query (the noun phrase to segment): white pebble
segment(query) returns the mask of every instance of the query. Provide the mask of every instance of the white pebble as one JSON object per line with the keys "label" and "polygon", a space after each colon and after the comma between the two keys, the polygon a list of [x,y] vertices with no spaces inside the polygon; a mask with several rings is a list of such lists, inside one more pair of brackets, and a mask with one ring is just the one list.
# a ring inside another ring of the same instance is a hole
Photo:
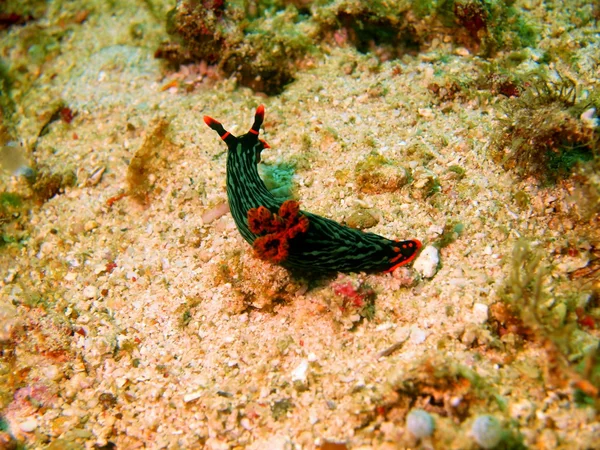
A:
{"label": "white pebble", "polygon": [[423,330],[417,326],[413,324],[410,328],[410,341],[415,344],[420,344],[424,342],[428,336],[429,334],[427,331]]}
{"label": "white pebble", "polygon": [[20,430],[27,433],[32,432],[37,428],[38,424],[37,420],[35,417],[31,417],[20,423],[19,426]]}
{"label": "white pebble", "polygon": [[252,425],[250,421],[247,417],[245,417],[240,420],[240,425],[245,429],[249,431],[252,429]]}
{"label": "white pebble", "polygon": [[489,309],[487,305],[480,303],[475,303],[472,310],[473,316],[473,321],[478,324],[482,324],[486,323],[489,317]]}
{"label": "white pebble", "polygon": [[58,367],[54,365],[50,365],[42,369],[42,374],[43,372],[44,376],[50,380],[55,381],[59,380],[62,378],[63,374],[58,368]]}
{"label": "white pebble", "polygon": [[299,365],[292,371],[291,376],[293,383],[298,384],[302,386],[306,385],[307,381],[308,372],[309,364],[308,360],[303,359]]}
{"label": "white pebble", "polygon": [[597,127],[600,126],[600,119],[596,118],[595,116],[596,112],[595,108],[589,108],[580,115],[580,118],[586,128],[588,128],[592,129]]}
{"label": "white pebble", "polygon": [[413,268],[418,272],[425,278],[431,278],[436,274],[438,266],[440,261],[439,256],[439,252],[437,248],[432,246],[427,246],[416,259],[414,263]]}
{"label": "white pebble", "polygon": [[441,225],[436,225],[434,224],[429,227],[427,231],[430,234],[442,235],[444,230],[444,227]]}
{"label": "white pebble", "polygon": [[202,395],[200,391],[196,391],[198,392],[189,393],[184,395],[183,399],[185,403],[188,403],[198,399]]}
{"label": "white pebble", "polygon": [[83,290],[83,294],[85,298],[91,299],[95,298],[97,294],[97,289],[96,287],[92,285],[87,285]]}

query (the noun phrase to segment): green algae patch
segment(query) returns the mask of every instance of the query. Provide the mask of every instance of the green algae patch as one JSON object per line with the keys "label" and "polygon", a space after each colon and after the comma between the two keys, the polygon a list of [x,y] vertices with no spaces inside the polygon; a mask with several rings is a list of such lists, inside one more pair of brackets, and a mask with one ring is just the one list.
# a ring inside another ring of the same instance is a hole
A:
{"label": "green algae patch", "polygon": [[293,198],[293,177],[295,172],[295,168],[294,164],[282,163],[270,165],[262,164],[259,166],[259,170],[264,183],[273,196],[282,201],[288,200]]}
{"label": "green algae patch", "polygon": [[388,192],[394,192],[400,189],[408,182],[409,178],[407,171],[403,168],[398,166],[392,161],[377,153],[372,153],[356,164],[354,171],[354,179],[359,190],[364,193],[373,194]]}
{"label": "green algae patch", "polygon": [[586,121],[585,114],[593,111],[594,99],[579,98],[578,89],[574,81],[563,77],[554,80],[545,75],[532,79],[530,87],[517,97],[508,99],[504,105],[505,113],[494,137],[494,145],[493,158],[506,169],[514,170],[524,176],[533,175],[547,182],[553,182],[571,175],[576,167],[592,163],[598,153],[600,137],[591,119]]}
{"label": "green algae patch", "polygon": [[295,64],[310,53],[312,46],[311,33],[303,25],[305,19],[293,5],[283,9],[258,3],[256,10],[249,10],[249,5],[241,5],[234,2],[207,2],[199,3],[187,1],[179,1],[174,9],[169,12],[167,19],[167,31],[173,36],[174,40],[161,46],[156,54],[176,66],[182,63],[202,60],[212,64],[216,64],[225,77],[235,77],[240,84],[270,95],[279,94],[286,85],[294,79]]}

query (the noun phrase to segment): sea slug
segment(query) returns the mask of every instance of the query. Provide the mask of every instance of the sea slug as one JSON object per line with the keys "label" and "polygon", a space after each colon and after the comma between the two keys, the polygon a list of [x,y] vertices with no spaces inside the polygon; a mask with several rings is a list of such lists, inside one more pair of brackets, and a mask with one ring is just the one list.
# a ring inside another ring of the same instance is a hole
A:
{"label": "sea slug", "polygon": [[204,115],[204,122],[212,129],[216,131],[228,147],[227,166],[227,194],[231,212],[237,227],[243,237],[254,249],[259,258],[288,268],[321,273],[338,272],[389,272],[412,261],[421,247],[421,242],[417,239],[401,241],[391,240],[378,235],[349,228],[334,221],[299,209],[299,203],[293,200],[279,201],[269,192],[259,175],[257,168],[263,150],[270,146],[258,137],[264,118],[264,106],[260,105],[256,110],[254,122],[248,133],[236,137],[224,129],[222,124],[210,117]]}

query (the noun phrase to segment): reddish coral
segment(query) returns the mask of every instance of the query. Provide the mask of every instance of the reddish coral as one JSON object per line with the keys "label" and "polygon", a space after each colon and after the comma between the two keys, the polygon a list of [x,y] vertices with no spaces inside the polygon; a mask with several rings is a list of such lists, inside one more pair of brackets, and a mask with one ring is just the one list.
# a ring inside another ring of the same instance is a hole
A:
{"label": "reddish coral", "polygon": [[112,273],[112,272],[117,266],[117,264],[113,261],[108,261],[106,265],[106,269],[107,273]]}
{"label": "reddish coral", "polygon": [[575,311],[577,316],[577,322],[582,328],[595,329],[596,324],[594,319],[591,315],[586,314],[584,308],[580,307],[577,307]]}
{"label": "reddish coral", "polygon": [[273,213],[263,206],[248,210],[248,222],[250,231],[260,236],[254,242],[253,247],[258,258],[269,261],[273,263],[281,263],[287,259],[289,252],[289,241],[294,238],[306,232],[309,226],[309,222],[308,218],[300,213],[299,206],[299,202],[288,200],[281,205],[277,214]]}
{"label": "reddish coral", "polygon": [[352,306],[357,308],[361,308],[374,300],[376,294],[374,290],[367,285],[361,283],[358,287],[355,287],[351,281],[342,281],[332,285],[332,288],[335,294],[343,298],[344,302],[344,307]]}
{"label": "reddish coral", "polygon": [[468,2],[466,3],[454,3],[454,14],[460,24],[467,29],[473,39],[479,42],[481,37],[481,32],[487,32],[487,13],[483,5],[478,2]]}
{"label": "reddish coral", "polygon": [[510,80],[506,80],[499,83],[497,87],[498,93],[499,93],[508,97],[519,97],[521,94],[521,88],[514,82]]}
{"label": "reddish coral", "polygon": [[68,107],[63,107],[59,109],[59,114],[62,121],[69,124],[71,123],[74,117],[74,112]]}

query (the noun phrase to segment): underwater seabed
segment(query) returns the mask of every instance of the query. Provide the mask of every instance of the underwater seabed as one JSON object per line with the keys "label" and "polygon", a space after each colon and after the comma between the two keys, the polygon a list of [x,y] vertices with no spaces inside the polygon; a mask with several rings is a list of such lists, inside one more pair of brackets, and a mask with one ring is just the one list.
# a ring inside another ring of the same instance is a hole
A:
{"label": "underwater seabed", "polygon": [[[599,137],[599,8],[591,2],[488,1],[454,0],[439,2],[327,0],[67,2],[5,0],[0,11],[0,448],[402,449],[586,449],[599,447],[600,334]],[[203,116],[218,118],[236,136],[247,133],[259,104],[267,111],[259,135],[270,145],[261,152],[260,175],[273,198],[350,227],[397,240],[417,239],[424,245],[414,262],[387,273],[306,274],[266,262],[240,235],[229,211],[226,188],[226,146],[204,125]]]}

